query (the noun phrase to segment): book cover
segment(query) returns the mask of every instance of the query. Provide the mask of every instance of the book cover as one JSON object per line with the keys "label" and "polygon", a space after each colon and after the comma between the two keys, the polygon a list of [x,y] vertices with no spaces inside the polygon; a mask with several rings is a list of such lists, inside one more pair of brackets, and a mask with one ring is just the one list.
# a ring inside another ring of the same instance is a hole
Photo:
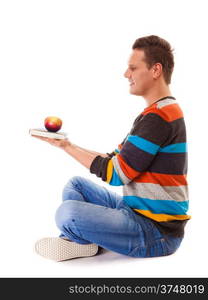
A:
{"label": "book cover", "polygon": [[38,129],[33,128],[35,129],[30,129],[29,132],[30,135],[35,135],[45,137],[59,139],[65,139],[67,136],[67,134],[63,132],[50,132],[46,130],[37,128]]}

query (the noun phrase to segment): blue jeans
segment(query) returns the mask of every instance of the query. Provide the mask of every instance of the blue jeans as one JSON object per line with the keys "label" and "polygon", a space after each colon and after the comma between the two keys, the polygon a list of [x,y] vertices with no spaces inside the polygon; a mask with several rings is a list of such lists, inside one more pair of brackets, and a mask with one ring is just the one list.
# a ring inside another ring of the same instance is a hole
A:
{"label": "blue jeans", "polygon": [[57,210],[55,217],[56,223],[61,232],[60,237],[66,237],[77,243],[83,244],[94,243],[103,248],[125,255],[133,257],[154,257],[168,255],[174,253],[180,245],[182,238],[170,237],[161,233],[151,220],[143,217],[137,214],[123,202],[123,197],[103,187],[96,184],[90,180],[75,175],[65,186],[63,192],[63,202]]}

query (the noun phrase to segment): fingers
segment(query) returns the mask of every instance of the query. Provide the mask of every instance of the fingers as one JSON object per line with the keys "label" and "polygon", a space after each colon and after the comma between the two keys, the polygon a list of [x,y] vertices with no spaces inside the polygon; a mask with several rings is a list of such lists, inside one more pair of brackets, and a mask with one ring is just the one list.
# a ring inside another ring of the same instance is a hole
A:
{"label": "fingers", "polygon": [[47,142],[51,144],[55,142],[57,140],[45,137],[32,135],[34,137],[43,141]]}
{"label": "fingers", "polygon": [[32,134],[33,137],[43,140],[48,141],[48,138],[46,137],[39,136],[33,135]]}
{"label": "fingers", "polygon": [[68,139],[61,140],[59,139],[49,138],[40,136],[32,135],[34,137],[43,141],[47,142],[52,145],[58,147],[62,148],[65,147],[66,144],[70,144],[69,143]]}

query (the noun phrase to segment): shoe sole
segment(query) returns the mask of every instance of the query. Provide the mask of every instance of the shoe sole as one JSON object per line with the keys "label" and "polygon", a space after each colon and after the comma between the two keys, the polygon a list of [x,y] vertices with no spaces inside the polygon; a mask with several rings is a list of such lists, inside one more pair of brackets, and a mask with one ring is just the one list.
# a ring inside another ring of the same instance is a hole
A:
{"label": "shoe sole", "polygon": [[57,237],[53,238],[44,238],[36,242],[35,247],[35,251],[40,255],[46,258],[51,259],[57,261],[61,261],[68,260],[73,258],[94,256],[98,251],[98,245],[94,244],[80,244],[64,239]]}

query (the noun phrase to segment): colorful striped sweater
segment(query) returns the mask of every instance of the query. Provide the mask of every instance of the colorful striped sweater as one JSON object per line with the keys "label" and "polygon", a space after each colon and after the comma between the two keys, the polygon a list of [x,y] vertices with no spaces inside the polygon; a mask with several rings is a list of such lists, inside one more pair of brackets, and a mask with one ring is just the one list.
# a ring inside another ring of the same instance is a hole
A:
{"label": "colorful striped sweater", "polygon": [[90,167],[90,172],[102,178],[102,180],[113,186],[123,186],[123,201],[137,213],[151,220],[164,234],[168,234],[174,236],[183,236],[185,223],[191,218],[187,213],[189,201],[188,196],[187,169],[187,154],[186,131],[183,113],[179,105],[174,97],[169,96],[158,100],[151,105],[145,108],[141,114],[136,118],[129,133],[123,141],[115,150],[106,157],[96,156]]}

